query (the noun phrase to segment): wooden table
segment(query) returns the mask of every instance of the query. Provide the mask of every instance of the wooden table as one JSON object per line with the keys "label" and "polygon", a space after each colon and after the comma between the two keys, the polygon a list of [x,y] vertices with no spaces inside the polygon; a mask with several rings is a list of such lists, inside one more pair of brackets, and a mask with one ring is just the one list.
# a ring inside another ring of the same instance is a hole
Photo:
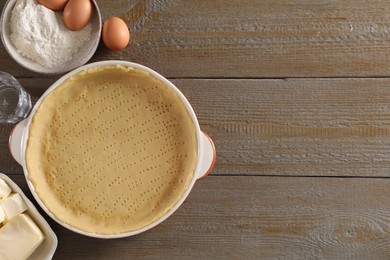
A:
{"label": "wooden table", "polygon": [[[101,45],[91,61],[118,59],[141,63],[152,68],[172,80],[188,98],[198,116],[201,128],[214,138],[218,156],[214,171],[205,179],[197,182],[189,197],[174,215],[162,224],[143,234],[128,238],[107,241],[89,238],[70,232],[47,218],[58,236],[59,245],[54,259],[131,259],[135,258],[158,259],[342,259],[390,259],[390,2],[383,0],[366,1],[360,0],[289,0],[192,1],[168,0],[149,1],[130,0],[116,1],[98,0],[104,20],[113,15],[125,18],[132,35],[130,44],[124,51],[112,52]],[[48,77],[28,71],[15,63],[1,45],[0,52],[0,70],[13,74],[37,98],[61,75]],[[8,138],[12,125],[0,125],[0,170],[15,180],[30,197],[20,166],[13,160],[8,150]]]}

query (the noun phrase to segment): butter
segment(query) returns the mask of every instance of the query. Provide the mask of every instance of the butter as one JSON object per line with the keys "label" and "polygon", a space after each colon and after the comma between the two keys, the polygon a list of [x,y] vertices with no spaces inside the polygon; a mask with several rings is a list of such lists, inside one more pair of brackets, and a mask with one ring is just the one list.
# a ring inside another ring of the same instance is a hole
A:
{"label": "butter", "polygon": [[5,220],[5,214],[4,210],[0,207],[0,227],[1,225]]}
{"label": "butter", "polygon": [[44,236],[39,228],[27,214],[19,214],[13,218],[3,226],[0,230],[0,259],[3,260],[27,259],[42,242],[44,240]]}
{"label": "butter", "polygon": [[5,199],[0,201],[0,206],[3,210],[5,214],[5,220],[9,220],[15,216],[22,213],[27,210],[27,206],[20,195],[16,193],[14,193]]}
{"label": "butter", "polygon": [[0,200],[6,198],[11,193],[11,189],[3,179],[0,179]]}

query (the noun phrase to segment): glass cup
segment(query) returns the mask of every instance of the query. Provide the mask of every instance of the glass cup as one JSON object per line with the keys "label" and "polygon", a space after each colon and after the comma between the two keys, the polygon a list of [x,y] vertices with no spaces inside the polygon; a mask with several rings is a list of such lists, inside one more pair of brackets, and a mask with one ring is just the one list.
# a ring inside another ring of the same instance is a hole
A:
{"label": "glass cup", "polygon": [[32,108],[30,95],[26,92],[20,84],[13,76],[9,74],[4,72],[0,72],[0,123],[16,123],[27,117]]}

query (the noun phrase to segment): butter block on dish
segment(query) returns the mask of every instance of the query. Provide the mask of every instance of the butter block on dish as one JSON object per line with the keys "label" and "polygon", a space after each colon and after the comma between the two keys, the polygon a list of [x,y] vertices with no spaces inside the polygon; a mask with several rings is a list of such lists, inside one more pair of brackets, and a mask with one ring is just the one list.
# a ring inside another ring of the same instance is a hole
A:
{"label": "butter block on dish", "polygon": [[0,230],[0,257],[2,260],[21,259],[27,259],[44,240],[44,236],[42,232],[39,228],[30,217],[26,214],[19,214],[6,223]]}
{"label": "butter block on dish", "polygon": [[0,200],[8,197],[11,192],[11,189],[4,180],[0,179]]}
{"label": "butter block on dish", "polygon": [[24,201],[22,197],[17,193],[14,193],[5,199],[0,201],[0,206],[4,212],[5,214],[5,220],[9,220],[15,216],[22,213],[27,210],[27,206]]}

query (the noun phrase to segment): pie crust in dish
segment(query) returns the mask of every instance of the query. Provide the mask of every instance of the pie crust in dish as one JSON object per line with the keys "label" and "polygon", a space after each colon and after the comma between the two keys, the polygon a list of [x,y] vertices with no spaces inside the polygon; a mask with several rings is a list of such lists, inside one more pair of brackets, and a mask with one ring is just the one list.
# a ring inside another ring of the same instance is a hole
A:
{"label": "pie crust in dish", "polygon": [[29,179],[32,183],[39,198],[51,213],[61,221],[73,227],[87,232],[99,234],[117,234],[134,231],[149,225],[159,219],[175,206],[188,188],[193,177],[198,157],[198,148],[195,125],[185,105],[174,91],[163,82],[149,73],[138,69],[116,65],[92,68],[80,72],[70,77],[46,96],[37,109],[30,124],[26,155],[26,162]]}

